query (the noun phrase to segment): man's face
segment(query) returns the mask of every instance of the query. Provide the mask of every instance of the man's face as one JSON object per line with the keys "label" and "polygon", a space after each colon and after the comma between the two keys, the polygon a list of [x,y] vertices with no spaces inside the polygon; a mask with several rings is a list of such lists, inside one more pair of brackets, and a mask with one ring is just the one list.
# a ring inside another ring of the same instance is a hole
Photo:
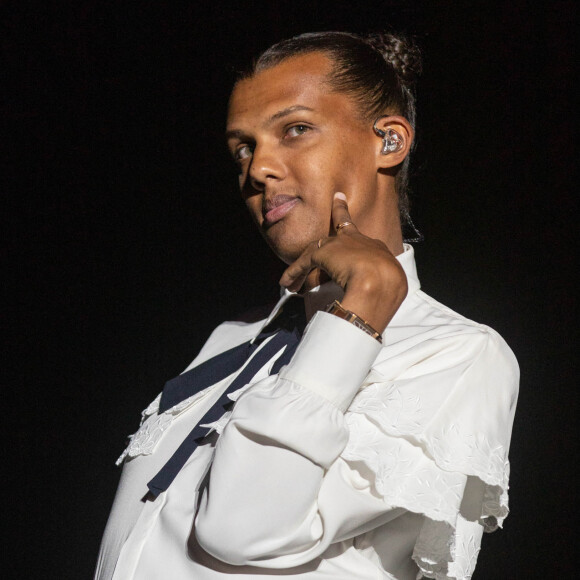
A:
{"label": "man's face", "polygon": [[377,193],[377,169],[376,162],[377,138],[372,129],[372,124],[362,120],[356,104],[348,95],[331,91],[326,81],[332,62],[320,52],[289,58],[278,65],[239,82],[234,89],[230,101],[227,127],[228,145],[240,169],[240,188],[250,213],[274,252],[288,264],[294,261],[309,243],[332,234],[331,209],[334,192],[340,191],[346,193],[352,218],[363,233],[373,233],[377,214],[382,214]]}

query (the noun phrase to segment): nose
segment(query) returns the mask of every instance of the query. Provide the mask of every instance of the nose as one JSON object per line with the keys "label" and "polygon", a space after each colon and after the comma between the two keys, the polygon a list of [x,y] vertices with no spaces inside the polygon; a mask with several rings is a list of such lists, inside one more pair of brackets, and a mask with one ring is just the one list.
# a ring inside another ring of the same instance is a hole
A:
{"label": "nose", "polygon": [[284,179],[286,171],[282,160],[273,148],[261,145],[255,147],[252,157],[249,172],[250,182],[253,188],[259,191],[263,191],[269,183],[275,182]]}

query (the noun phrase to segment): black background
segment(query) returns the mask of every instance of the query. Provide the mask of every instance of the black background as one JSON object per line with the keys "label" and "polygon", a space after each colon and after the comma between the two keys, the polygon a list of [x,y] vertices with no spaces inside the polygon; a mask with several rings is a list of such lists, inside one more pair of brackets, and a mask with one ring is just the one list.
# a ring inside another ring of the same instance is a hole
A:
{"label": "black background", "polygon": [[225,109],[233,72],[274,41],[304,31],[333,29],[368,32],[391,25],[416,36],[424,51],[425,71],[419,90],[418,148],[415,157],[413,216],[427,240],[415,248],[423,289],[445,304],[500,331],[515,352],[523,375],[512,445],[511,513],[502,531],[486,537],[475,578],[563,578],[571,575],[577,486],[573,478],[576,393],[573,265],[577,228],[572,187],[573,2],[420,2],[416,1],[223,3],[202,1],[187,3],[79,0],[75,2],[0,2],[2,62],[2,227],[7,242],[3,251],[5,301],[3,410],[9,466],[3,477],[4,578],[90,578],[120,471],[113,465],[144,408],[167,380],[184,370],[216,323],[276,298],[280,269],[247,218],[223,141]]}

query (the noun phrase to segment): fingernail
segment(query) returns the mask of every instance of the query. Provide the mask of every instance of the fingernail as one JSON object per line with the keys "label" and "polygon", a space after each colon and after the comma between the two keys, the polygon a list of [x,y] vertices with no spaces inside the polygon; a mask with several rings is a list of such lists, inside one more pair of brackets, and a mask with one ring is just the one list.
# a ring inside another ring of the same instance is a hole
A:
{"label": "fingernail", "polygon": [[336,199],[339,199],[345,201],[347,201],[346,195],[344,193],[340,192],[336,192],[334,195],[335,200]]}

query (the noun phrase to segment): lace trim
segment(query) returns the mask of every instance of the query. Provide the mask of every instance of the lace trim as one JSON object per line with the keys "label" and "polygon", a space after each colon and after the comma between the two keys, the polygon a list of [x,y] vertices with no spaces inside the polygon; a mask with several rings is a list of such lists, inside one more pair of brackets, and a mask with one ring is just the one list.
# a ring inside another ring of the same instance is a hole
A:
{"label": "lace trim", "polygon": [[[345,416],[350,435],[342,456],[357,468],[371,470],[376,490],[384,499],[385,503],[425,515],[425,521],[415,546],[413,557],[421,572],[418,578],[433,578],[437,580],[470,579],[476,564],[483,533],[494,531],[508,514],[508,494],[509,464],[506,451],[502,445],[492,443],[482,434],[462,431],[459,425],[454,424],[438,429],[430,422],[433,414],[433,408],[418,396],[404,396],[394,384],[371,384],[358,394]],[[468,476],[476,476],[485,483],[485,489],[479,521],[468,521],[459,513]],[[430,428],[426,436],[426,424]]]}
{"label": "lace trim", "polygon": [[349,440],[342,456],[346,461],[364,464],[374,475],[374,486],[387,504],[408,509],[414,512],[422,513],[434,520],[443,521],[453,525],[457,516],[467,478],[463,473],[444,471],[426,456],[422,449],[405,439],[388,436],[378,430],[375,425],[363,416],[348,413],[345,417],[349,432]]}
{"label": "lace trim", "polygon": [[[117,467],[128,457],[134,457],[140,455],[149,455],[154,451],[164,431],[166,431],[176,417],[202,398],[211,390],[215,388],[214,384],[184,400],[156,417],[153,416],[159,411],[159,405],[161,398],[161,392],[141,414],[141,422],[137,432],[129,436],[129,442],[126,448],[116,462]],[[200,425],[209,428],[210,432],[214,430],[221,434],[232,413],[227,411],[222,417],[213,423]],[[228,398],[234,402],[249,388],[256,382],[256,378],[261,375],[259,371],[249,383],[232,393],[228,394]],[[268,362],[268,376],[271,372],[271,368],[276,363],[276,357]]]}
{"label": "lace trim", "polygon": [[433,578],[439,580],[470,579],[476,564],[483,532],[495,530],[508,513],[507,491],[498,486],[486,486],[480,519],[474,522],[468,521],[459,513],[467,478],[465,473],[444,470],[431,458],[426,455],[422,447],[403,437],[394,437],[381,432],[372,422],[362,415],[346,414],[346,420],[350,433],[349,441],[341,456],[360,469],[366,467],[373,472],[375,489],[383,498],[386,504],[426,515],[425,520],[414,549],[413,558],[421,571],[419,578]]}
{"label": "lace trim", "polygon": [[124,461],[126,457],[135,457],[139,455],[150,455],[155,449],[163,434],[168,428],[176,417],[206,395],[205,394],[214,386],[210,386],[186,399],[162,413],[157,415],[161,398],[161,393],[155,398],[141,414],[141,419],[139,429],[133,434],[129,436],[129,442],[126,448],[117,460],[115,465],[119,466]]}
{"label": "lace trim", "polygon": [[412,557],[420,569],[419,578],[432,578],[438,580],[470,580],[475,569],[480,548],[482,533],[482,528],[478,523],[465,520],[462,516],[458,516],[455,528],[444,522],[437,522],[426,518],[416,543]]}
{"label": "lace trim", "polygon": [[[498,486],[486,486],[482,508],[482,512],[480,520],[486,533],[490,533],[495,531],[502,526],[503,522],[509,513],[509,507],[508,486],[504,487]],[[509,463],[508,470],[509,472]]]}
{"label": "lace trim", "polygon": [[509,463],[505,447],[499,443],[491,442],[482,433],[464,432],[457,423],[448,424],[437,430],[430,429],[430,433],[425,435],[426,428],[433,414],[432,405],[426,404],[418,394],[405,395],[395,383],[381,382],[370,385],[359,392],[351,405],[347,414],[364,415],[382,432],[395,437],[403,437],[413,444],[417,445],[443,469],[477,476],[488,485],[507,489],[509,478]]}

